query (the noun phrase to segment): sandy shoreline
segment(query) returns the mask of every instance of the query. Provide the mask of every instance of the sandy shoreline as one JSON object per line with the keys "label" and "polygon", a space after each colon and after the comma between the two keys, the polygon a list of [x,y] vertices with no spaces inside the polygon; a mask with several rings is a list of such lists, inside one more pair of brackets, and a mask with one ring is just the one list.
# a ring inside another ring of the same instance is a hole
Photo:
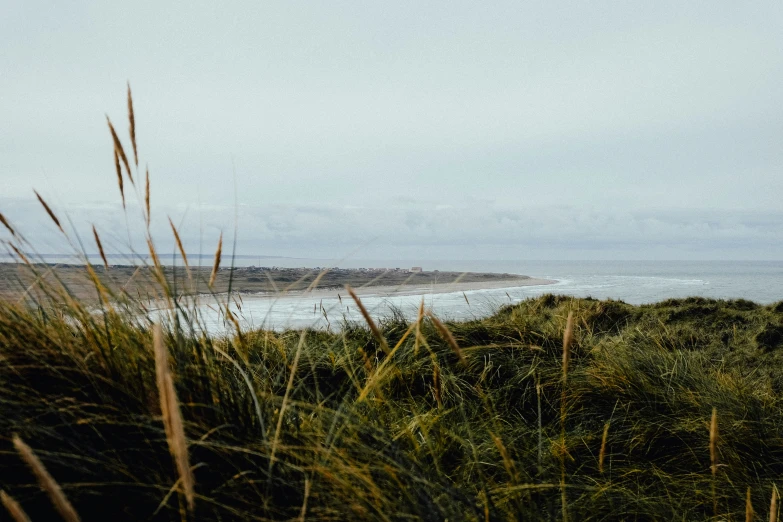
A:
{"label": "sandy shoreline", "polygon": [[[415,295],[425,295],[495,289],[511,289],[520,287],[546,285],[555,284],[556,280],[533,278],[523,278],[495,281],[434,283],[426,285],[367,286],[353,288],[355,292],[359,297],[385,297]],[[275,299],[283,297],[296,297],[335,298],[339,295],[344,297],[347,293],[344,288],[325,288],[306,291],[298,290],[278,293],[258,292],[241,292],[243,297],[252,298],[262,298]]]}

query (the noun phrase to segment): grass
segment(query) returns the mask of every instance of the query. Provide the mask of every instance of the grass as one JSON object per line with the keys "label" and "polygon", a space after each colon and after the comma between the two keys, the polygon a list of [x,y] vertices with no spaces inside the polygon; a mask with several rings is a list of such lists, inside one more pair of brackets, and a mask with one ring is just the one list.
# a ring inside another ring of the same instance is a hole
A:
{"label": "grass", "polygon": [[[485,320],[441,325],[426,315],[411,324],[398,317],[378,323],[375,333],[361,325],[345,325],[340,334],[317,331],[255,331],[216,340],[170,323],[160,339],[170,353],[170,377],[182,414],[181,424],[195,484],[195,509],[188,512],[184,491],[179,494],[183,464],[170,446],[156,377],[155,328],[150,320],[138,326],[116,309],[101,317],[68,309],[57,314],[5,302],[0,305],[0,386],[3,487],[35,520],[53,515],[39,487],[10,442],[16,434],[34,450],[83,519],[229,519],[336,519],[513,520],[519,517],[560,520],[565,505],[571,520],[740,520],[746,512],[746,492],[760,514],[783,470],[782,392],[780,348],[758,343],[764,332],[783,322],[780,306],[756,306],[744,301],[676,300],[646,306],[547,295],[506,308]],[[566,394],[563,377],[562,336],[570,312],[574,318]]]}
{"label": "grass", "polygon": [[[503,308],[489,318],[458,323],[442,322],[423,307],[412,322],[398,314],[361,324],[344,324],[339,331],[239,331],[231,337],[207,336],[194,299],[172,299],[171,284],[157,261],[153,266],[170,309],[161,317],[148,314],[133,296],[93,278],[99,305],[76,300],[54,270],[27,261],[31,271],[44,271],[26,300],[0,300],[0,499],[14,520],[80,519],[85,520],[564,520],[777,520],[777,488],[783,473],[783,303],[765,306],[742,300],[674,299],[646,306],[548,295]],[[5,217],[0,218],[10,233],[9,249],[21,253],[27,242]],[[112,126],[118,168],[132,169]],[[56,213],[41,199],[47,213],[59,224]]]}

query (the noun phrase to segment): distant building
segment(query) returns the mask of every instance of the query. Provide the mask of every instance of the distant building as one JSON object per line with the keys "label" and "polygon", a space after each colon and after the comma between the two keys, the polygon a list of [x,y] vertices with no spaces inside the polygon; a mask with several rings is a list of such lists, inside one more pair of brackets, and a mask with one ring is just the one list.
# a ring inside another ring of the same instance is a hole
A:
{"label": "distant building", "polygon": [[418,273],[423,272],[423,271],[422,267],[418,266],[415,266],[410,269],[410,272]]}

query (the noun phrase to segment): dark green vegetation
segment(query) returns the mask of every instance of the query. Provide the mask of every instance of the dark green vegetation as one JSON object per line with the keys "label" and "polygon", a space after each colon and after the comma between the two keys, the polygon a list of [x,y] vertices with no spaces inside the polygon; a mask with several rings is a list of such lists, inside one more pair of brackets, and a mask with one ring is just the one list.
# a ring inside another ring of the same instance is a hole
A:
{"label": "dark green vegetation", "polygon": [[[761,306],[747,301],[673,300],[647,306],[548,295],[504,308],[488,319],[447,325],[460,348],[461,358],[427,316],[412,325],[396,315],[378,325],[393,354],[389,355],[364,325],[345,325],[342,333],[249,331],[230,339],[211,339],[200,333],[186,306],[171,318],[166,339],[196,484],[195,512],[187,512],[161,420],[149,324],[132,326],[129,302],[102,316],[87,313],[78,303],[37,309],[0,301],[0,484],[36,521],[56,518],[48,500],[10,442],[16,433],[36,452],[84,520],[302,520],[562,520],[561,491],[565,491],[568,520],[745,520],[747,487],[759,520],[769,520],[770,493],[783,474],[783,305]],[[563,381],[563,337],[568,311],[574,312],[574,334],[567,380]],[[718,411],[712,458],[709,444],[712,409]]]}

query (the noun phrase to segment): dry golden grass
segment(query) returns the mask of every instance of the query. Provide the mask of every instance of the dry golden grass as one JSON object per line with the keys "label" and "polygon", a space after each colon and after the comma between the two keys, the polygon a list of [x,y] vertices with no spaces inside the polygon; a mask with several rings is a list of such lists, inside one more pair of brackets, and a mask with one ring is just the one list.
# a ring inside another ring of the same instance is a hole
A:
{"label": "dry golden grass", "polygon": [[134,184],[134,181],[129,164],[126,154],[119,138],[110,120],[107,115],[107,121],[113,141],[115,153],[119,155],[119,157],[122,161],[131,184]]}
{"label": "dry golden grass", "polygon": [[145,215],[147,227],[149,229],[151,219],[150,198],[150,183],[149,170],[147,167],[145,178],[145,191],[144,200],[146,212],[146,215]]}
{"label": "dry golden grass", "polygon": [[432,360],[433,364],[433,390],[437,405],[439,410],[443,408],[441,381],[440,376],[440,368],[436,361],[434,356]]}
{"label": "dry golden grass", "polygon": [[718,513],[718,501],[716,493],[716,484],[718,465],[718,420],[717,408],[713,406],[710,424],[709,439],[709,444],[711,465],[712,481],[713,512],[717,517]]}
{"label": "dry golden grass", "polygon": [[30,522],[30,519],[18,502],[10,496],[4,491],[0,489],[0,500],[12,518],[16,522]]}
{"label": "dry golden grass", "polygon": [[573,311],[569,311],[567,319],[566,326],[563,336],[562,365],[562,376],[564,384],[567,380],[570,357],[570,346],[573,341],[574,327],[574,322]]}
{"label": "dry golden grass", "polygon": [[499,452],[507,474],[510,479],[512,487],[518,483],[519,483],[519,477],[513,460],[510,453],[504,444],[501,438],[494,433],[490,432],[489,434],[492,440]]}
{"label": "dry golden grass", "polygon": [[93,224],[92,229],[93,233],[96,244],[99,251],[100,256],[104,264],[104,266],[108,271],[108,263],[103,246],[98,233],[94,225]]}
{"label": "dry golden grass", "polygon": [[153,344],[155,359],[156,374],[162,418],[169,448],[176,465],[185,498],[191,512],[195,506],[194,477],[190,465],[188,453],[188,446],[184,431],[184,425],[168,361],[168,354],[163,339],[163,333],[159,324],[154,324],[153,329]]}
{"label": "dry golden grass", "polygon": [[10,247],[21,261],[26,265],[30,266],[32,264],[24,253],[20,251],[18,247],[12,243],[8,243]]}
{"label": "dry golden grass", "polygon": [[64,233],[64,231],[59,220],[54,213],[50,207],[37,191],[34,192],[38,200],[44,208],[47,213],[52,220],[56,225],[60,231]]}
{"label": "dry golden grass", "polygon": [[561,372],[562,378],[562,389],[560,403],[560,421],[561,429],[559,454],[560,456],[560,467],[561,475],[560,480],[561,502],[561,516],[563,521],[567,522],[568,518],[568,509],[566,471],[566,467],[565,463],[567,454],[566,437],[567,393],[568,376],[570,357],[570,348],[573,341],[574,333],[574,316],[573,311],[569,311],[563,335]]}
{"label": "dry golden grass", "polygon": [[115,147],[114,154],[114,161],[118,184],[121,196],[122,204],[124,210],[126,208],[126,204],[124,190],[124,183],[121,168],[119,155]]}
{"label": "dry golden grass", "polygon": [[432,322],[440,336],[444,339],[463,365],[466,365],[466,360],[462,350],[451,332],[434,314],[428,312],[428,316]]}
{"label": "dry golden grass", "polygon": [[183,259],[185,266],[189,269],[189,265],[186,253],[181,240],[178,232],[175,226],[170,217],[169,216],[168,220],[174,236],[176,243],[178,249]]}
{"label": "dry golden grass", "polygon": [[222,241],[223,235],[221,231],[218,243],[214,258],[213,266],[211,274],[209,279],[208,286],[213,287],[220,266],[222,253]]}
{"label": "dry golden grass", "polygon": [[717,475],[718,465],[718,451],[717,447],[719,434],[718,431],[718,419],[717,408],[713,407],[710,425],[710,448],[711,470],[713,476]]}
{"label": "dry golden grass", "polygon": [[64,494],[58,483],[54,479],[48,472],[43,464],[28,445],[17,436],[13,436],[13,442],[14,446],[21,457],[27,464],[37,478],[41,487],[48,495],[58,513],[68,522],[79,522],[80,518]]}
{"label": "dry golden grass", "polygon": [[599,471],[602,475],[604,472],[604,464],[606,453],[608,434],[610,426],[610,422],[606,422],[604,426],[602,437],[601,447],[599,453]]}
{"label": "dry golden grass", "polygon": [[16,237],[16,233],[15,231],[11,226],[5,217],[1,212],[0,215],[0,224],[1,224],[10,232],[12,236]]}
{"label": "dry golden grass", "polygon": [[390,349],[386,340],[375,322],[360,299],[350,285],[346,285],[346,290],[354,301],[359,309],[362,316],[366,322],[372,333],[386,355],[390,354]]}
{"label": "dry golden grass", "polygon": [[322,269],[318,274],[311,284],[307,288],[304,292],[308,292],[316,289],[324,277],[329,273],[329,269]]}
{"label": "dry golden grass", "polygon": [[128,108],[129,130],[130,137],[133,151],[134,155],[134,163],[138,168],[138,156],[136,140],[135,115],[134,114],[132,97],[131,88],[128,81],[127,88],[127,104]]}
{"label": "dry golden grass", "polygon": [[287,384],[279,410],[277,422],[270,452],[269,463],[269,470],[270,478],[275,461],[275,456],[280,438],[283,422],[285,410],[286,409],[290,393],[293,387],[295,377],[303,347],[305,343],[306,335],[306,331],[301,331],[300,338],[291,367]]}

